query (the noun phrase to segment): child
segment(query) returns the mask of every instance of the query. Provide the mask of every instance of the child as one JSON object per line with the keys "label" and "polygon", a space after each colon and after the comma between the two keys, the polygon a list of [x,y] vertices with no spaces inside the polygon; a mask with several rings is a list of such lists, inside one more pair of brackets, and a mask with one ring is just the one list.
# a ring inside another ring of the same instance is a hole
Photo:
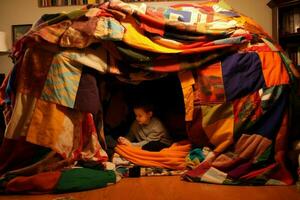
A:
{"label": "child", "polygon": [[[138,105],[134,106],[134,111],[136,119],[131,126],[130,130],[127,136],[118,138],[118,142],[121,144],[130,145],[141,146],[143,150],[154,151],[159,151],[162,149],[170,146],[172,142],[166,130],[160,120],[153,116],[153,106],[146,104],[142,105]],[[136,143],[132,143],[133,141],[137,141]]]}

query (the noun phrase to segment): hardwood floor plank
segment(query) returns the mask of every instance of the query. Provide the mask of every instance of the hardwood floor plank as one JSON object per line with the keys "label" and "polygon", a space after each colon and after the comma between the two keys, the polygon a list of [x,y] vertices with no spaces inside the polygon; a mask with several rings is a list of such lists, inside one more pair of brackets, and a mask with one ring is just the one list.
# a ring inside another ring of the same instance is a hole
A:
{"label": "hardwood floor plank", "polygon": [[8,195],[0,196],[0,200],[52,200],[61,197],[78,200],[120,200],[118,199],[127,200],[187,200],[200,200],[198,199],[212,200],[218,199],[227,200],[300,200],[300,191],[297,191],[295,185],[291,186],[234,186],[199,183],[192,183],[180,180],[178,176],[167,177],[164,176],[160,177],[127,178],[125,178],[118,183],[104,188],[87,191],[64,194],[26,195]]}

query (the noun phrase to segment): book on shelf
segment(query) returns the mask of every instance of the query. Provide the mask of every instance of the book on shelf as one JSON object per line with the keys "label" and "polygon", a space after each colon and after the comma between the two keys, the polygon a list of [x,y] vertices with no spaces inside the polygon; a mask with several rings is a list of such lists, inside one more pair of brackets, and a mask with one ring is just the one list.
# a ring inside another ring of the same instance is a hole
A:
{"label": "book on shelf", "polygon": [[300,8],[296,7],[289,9],[284,11],[284,12],[280,17],[280,26],[279,28],[280,32],[280,36],[285,36],[290,34],[299,33],[300,31]]}
{"label": "book on shelf", "polygon": [[38,0],[38,3],[39,7],[48,7],[61,6],[65,6],[82,5],[90,4],[101,3],[105,1],[106,0]]}
{"label": "book on shelf", "polygon": [[286,52],[288,55],[290,59],[294,65],[300,67],[300,47],[295,47],[297,48],[293,47],[295,48],[290,48],[286,50]]}
{"label": "book on shelf", "polygon": [[300,7],[296,7],[295,9],[294,20],[294,24],[295,28],[294,32],[299,33],[300,33]]}
{"label": "book on shelf", "polygon": [[297,60],[296,64],[299,69],[300,67],[300,47],[298,47],[297,54]]}
{"label": "book on shelf", "polygon": [[290,31],[288,31],[291,35],[291,33],[295,33],[294,28],[295,30],[294,23],[294,9],[291,9],[289,12],[289,23],[288,26],[289,24],[288,30]]}

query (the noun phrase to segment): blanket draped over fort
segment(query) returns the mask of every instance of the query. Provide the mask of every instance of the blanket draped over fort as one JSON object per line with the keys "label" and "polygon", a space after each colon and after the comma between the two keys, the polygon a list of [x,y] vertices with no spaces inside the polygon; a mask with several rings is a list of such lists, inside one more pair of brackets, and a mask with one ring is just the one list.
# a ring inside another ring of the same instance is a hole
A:
{"label": "blanket draped over fort", "polygon": [[[299,74],[280,47],[251,19],[239,13],[220,0],[200,1],[193,4],[174,4],[170,6],[150,6],[143,4],[129,4],[114,0],[102,4],[88,5],[81,9],[66,13],[51,14],[43,15],[33,26],[30,31],[14,45],[12,54],[15,64],[9,75],[1,86],[0,95],[0,102],[4,107],[6,129],[3,143],[0,149],[0,186],[1,190],[8,192],[46,192],[79,190],[100,187],[116,181],[115,176],[111,171],[103,171],[99,175],[95,171],[88,171],[90,166],[103,166],[108,159],[104,137],[105,133],[102,121],[102,102],[103,94],[99,85],[100,79],[106,75],[114,76],[125,83],[132,84],[161,78],[175,73],[180,81],[184,99],[186,130],[189,141],[194,146],[201,148],[205,146],[211,147],[212,151],[205,160],[182,175],[184,180],[225,184],[290,185],[293,181],[284,159],[289,135],[289,112],[288,107],[293,84]],[[90,182],[81,187],[76,186],[65,189],[64,181],[75,184],[72,180],[83,176],[99,178],[94,184]],[[80,163],[82,171],[72,167]],[[139,157],[139,163],[152,163],[149,161],[145,162]],[[121,147],[118,151],[132,151]],[[94,76],[95,71],[102,76]],[[37,177],[47,177],[44,181]],[[165,166],[174,166],[173,162]]]}

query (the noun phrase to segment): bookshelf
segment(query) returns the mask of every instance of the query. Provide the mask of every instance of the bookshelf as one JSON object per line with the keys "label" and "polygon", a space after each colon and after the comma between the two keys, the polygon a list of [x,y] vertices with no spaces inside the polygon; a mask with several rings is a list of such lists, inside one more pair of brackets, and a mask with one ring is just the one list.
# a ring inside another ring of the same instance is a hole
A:
{"label": "bookshelf", "polygon": [[[2,105],[0,105],[0,144],[2,144],[4,136],[5,129],[6,127],[4,117],[3,110],[4,112],[4,106]],[[5,78],[5,74],[1,73],[0,74],[0,85],[2,85],[2,81],[3,82]]]}
{"label": "bookshelf", "polygon": [[[288,55],[300,73],[300,0],[271,0],[268,4],[269,7],[272,8],[272,30],[273,37],[280,45],[283,49]],[[289,122],[288,126],[289,136],[289,158],[288,158],[290,170],[293,172],[294,177],[300,179],[297,174],[297,169],[300,169],[298,161],[298,156],[300,157],[299,153],[295,153],[291,148],[294,141],[300,140],[300,125],[299,121],[300,117],[300,80],[299,78],[295,81],[294,87],[290,88],[289,105]]]}
{"label": "bookshelf", "polygon": [[296,67],[300,70],[300,0],[271,0],[268,5],[272,10],[273,32],[272,30],[273,37],[281,46],[286,52]]}
{"label": "bookshelf", "polygon": [[41,7],[48,7],[65,6],[73,6],[84,5],[97,3],[101,3],[105,1],[106,0],[38,0],[38,6]]}
{"label": "bookshelf", "polygon": [[300,70],[300,0],[271,0],[267,5],[272,8],[273,34],[273,38],[277,41],[290,57],[296,67]]}

